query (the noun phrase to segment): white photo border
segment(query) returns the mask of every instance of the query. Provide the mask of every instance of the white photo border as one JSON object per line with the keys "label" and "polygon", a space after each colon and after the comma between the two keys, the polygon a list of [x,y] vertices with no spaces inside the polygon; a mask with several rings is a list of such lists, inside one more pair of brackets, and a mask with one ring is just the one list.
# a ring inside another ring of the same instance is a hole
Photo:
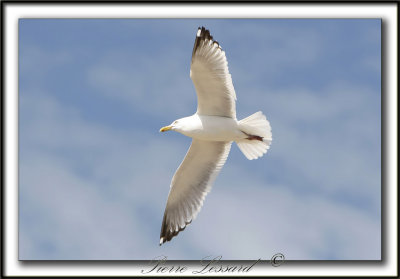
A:
{"label": "white photo border", "polygon": [[[382,233],[382,261],[290,261],[279,267],[273,267],[268,260],[264,259],[248,273],[220,274],[211,273],[203,275],[216,276],[220,275],[276,276],[398,276],[398,232],[397,145],[398,44],[398,2],[364,3],[300,3],[279,3],[223,4],[197,3],[183,4],[151,3],[147,4],[131,2],[118,3],[34,2],[2,2],[3,73],[3,115],[4,139],[2,149],[4,155],[3,166],[4,180],[3,197],[3,255],[2,276],[124,276],[145,275],[158,276],[179,274],[141,274],[142,270],[148,267],[149,261],[18,261],[18,19],[23,18],[382,18],[382,140]],[[189,268],[201,267],[200,261],[167,261],[172,265],[184,265]],[[234,261],[225,261],[230,264],[246,262]],[[184,276],[195,276],[190,272]]]}

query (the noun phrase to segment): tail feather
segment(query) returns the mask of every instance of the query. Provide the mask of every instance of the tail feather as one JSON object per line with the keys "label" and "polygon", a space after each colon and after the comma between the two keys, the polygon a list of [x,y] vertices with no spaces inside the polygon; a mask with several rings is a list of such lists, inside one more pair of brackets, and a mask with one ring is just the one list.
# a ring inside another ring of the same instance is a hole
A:
{"label": "tail feather", "polygon": [[270,146],[272,139],[271,127],[268,121],[263,113],[259,111],[245,118],[239,122],[239,127],[248,137],[244,139],[235,142],[248,160],[256,159],[262,156],[266,153]]}

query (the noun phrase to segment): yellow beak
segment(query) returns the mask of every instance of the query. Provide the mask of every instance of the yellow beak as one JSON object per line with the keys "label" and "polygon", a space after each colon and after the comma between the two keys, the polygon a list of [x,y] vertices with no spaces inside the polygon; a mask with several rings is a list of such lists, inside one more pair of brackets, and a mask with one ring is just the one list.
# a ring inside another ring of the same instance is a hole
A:
{"label": "yellow beak", "polygon": [[168,131],[172,129],[172,126],[164,126],[166,127],[162,127],[160,130],[160,132],[163,132]]}

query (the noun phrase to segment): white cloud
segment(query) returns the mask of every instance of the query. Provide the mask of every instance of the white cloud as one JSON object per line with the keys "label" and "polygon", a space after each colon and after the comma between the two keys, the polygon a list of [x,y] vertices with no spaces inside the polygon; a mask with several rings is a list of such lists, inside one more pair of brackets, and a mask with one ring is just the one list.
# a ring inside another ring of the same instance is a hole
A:
{"label": "white cloud", "polygon": [[[269,155],[275,160],[282,161],[293,171],[298,171],[321,190],[331,194],[337,191],[342,191],[363,196],[367,190],[369,197],[380,193],[380,94],[372,91],[368,87],[336,83],[318,92],[309,89],[289,88],[264,95],[259,92],[250,93],[242,102],[242,108],[249,113],[255,105],[252,101],[257,98],[261,108],[265,106],[265,113],[272,123],[273,141],[273,146]],[[380,206],[379,199],[375,199],[372,206],[376,211]]]}
{"label": "white cloud", "polygon": [[157,116],[161,116],[165,114],[180,115],[191,113],[196,110],[196,98],[194,86],[192,84],[189,76],[190,62],[190,53],[186,59],[182,59],[182,55],[179,49],[174,50],[162,51],[151,55],[143,54],[139,55],[126,52],[109,51],[97,64],[91,65],[87,72],[87,78],[90,85],[96,90],[108,98],[127,103],[136,111],[143,111],[151,109],[151,114]]}
{"label": "white cloud", "polygon": [[[22,224],[21,231],[21,259],[36,259],[50,257],[61,259],[109,259],[153,258],[151,247],[157,254],[158,231],[153,230],[155,221],[161,222],[163,206],[167,195],[170,175],[167,158],[174,158],[175,153],[179,154],[178,143],[169,141],[168,138],[156,142],[142,130],[135,134],[123,133],[111,130],[107,127],[86,122],[76,113],[51,98],[32,98],[24,96],[20,98],[23,115],[32,116],[21,134],[20,182]],[[155,219],[148,221],[149,216]],[[30,218],[36,222],[31,223]],[[24,121],[29,119],[22,117]]]}
{"label": "white cloud", "polygon": [[198,217],[180,237],[180,241],[189,241],[204,255],[221,255],[226,259],[268,259],[274,254],[278,252],[284,253],[286,258],[291,260],[344,259],[380,259],[380,224],[375,219],[370,217],[363,212],[348,205],[343,205],[322,197],[317,194],[298,195],[284,185],[270,184],[258,179],[254,179],[240,168],[228,166],[217,180],[214,188],[207,198],[205,205]]}
{"label": "white cloud", "polygon": [[[189,144],[189,140],[169,135],[154,137],[143,131],[135,133],[115,131],[109,127],[85,121],[76,110],[63,106],[54,99],[44,94],[39,98],[21,97],[21,112],[32,117],[25,124],[21,149],[20,191],[22,204],[21,259],[43,259],[47,258],[68,259],[135,259],[152,258],[162,253],[176,259],[188,258],[197,259],[212,254],[222,255],[227,259],[244,259],[267,258],[276,252],[283,252],[289,259],[367,259],[379,257],[379,223],[364,212],[354,207],[327,199],[317,193],[297,196],[287,185],[266,184],[250,168],[243,168],[241,164],[251,165],[250,161],[228,161],[197,220],[171,243],[159,248],[157,244],[159,229],[171,176],[183,157]],[[28,221],[28,216],[34,220],[34,225]],[[369,235],[364,237],[366,231]]]}

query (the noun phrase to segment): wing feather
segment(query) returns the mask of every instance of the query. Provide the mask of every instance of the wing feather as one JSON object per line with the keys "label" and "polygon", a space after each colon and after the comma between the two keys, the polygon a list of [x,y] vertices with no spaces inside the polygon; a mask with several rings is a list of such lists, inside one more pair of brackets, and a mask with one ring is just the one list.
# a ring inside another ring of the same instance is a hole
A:
{"label": "wing feather", "polygon": [[209,31],[203,27],[198,29],[193,49],[190,76],[196,89],[198,102],[197,114],[230,117],[236,119],[236,106],[235,108],[236,94],[233,85],[231,76],[229,72],[227,59],[224,52],[217,41],[214,41]]}
{"label": "wing feather", "polygon": [[171,186],[163,219],[160,236],[160,245],[165,242],[169,241],[195,219],[202,206],[205,197],[210,190],[215,179],[227,159],[231,146],[231,142],[223,142],[205,141],[194,139],[183,161],[177,170],[171,182]]}

